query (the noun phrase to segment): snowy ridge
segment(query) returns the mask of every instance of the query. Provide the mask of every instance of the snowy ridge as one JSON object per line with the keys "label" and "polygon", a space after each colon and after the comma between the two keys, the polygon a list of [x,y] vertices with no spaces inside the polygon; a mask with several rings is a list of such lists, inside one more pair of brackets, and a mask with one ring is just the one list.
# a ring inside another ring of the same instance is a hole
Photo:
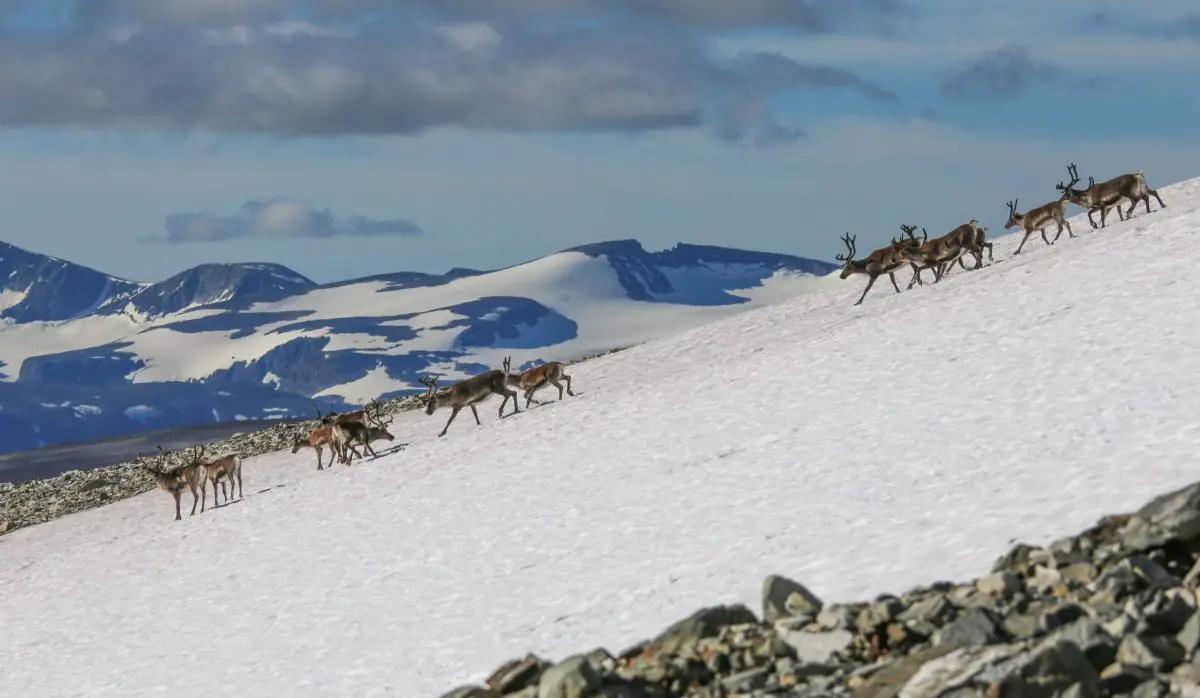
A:
{"label": "snowy ridge", "polygon": [[[499,365],[503,356],[513,356],[515,367],[549,359],[568,360],[643,341],[829,285],[830,263],[784,255],[681,244],[671,249],[648,253],[633,239],[584,246],[490,273],[456,268],[443,275],[403,272],[320,286],[283,266],[257,263],[200,265],[158,283],[118,289],[85,316],[59,322],[23,322],[0,327],[0,400],[23,418],[9,423],[0,418],[0,449],[17,450],[42,444],[53,434],[71,434],[76,438],[101,438],[143,428],[143,424],[88,416],[73,422],[40,406],[78,400],[81,385],[102,414],[122,415],[136,385],[138,403],[158,408],[154,429],[211,421],[213,408],[226,415],[228,407],[189,401],[186,409],[167,409],[194,382],[226,391],[245,403],[238,413],[252,419],[312,414],[311,396],[336,409],[420,390],[416,377],[429,372],[450,381]],[[17,303],[17,295],[0,296],[0,302]],[[263,385],[278,393],[277,401],[262,391]],[[38,401],[23,399],[36,389]]]}
{"label": "snowy ridge", "polygon": [[[459,418],[444,439],[435,436],[447,414],[403,413],[391,429],[409,448],[374,461],[317,473],[312,454],[281,453],[245,461],[247,497],[241,502],[176,524],[169,498],[158,491],[16,532],[2,540],[0,612],[7,689],[14,695],[137,694],[170,685],[178,696],[208,696],[235,686],[246,695],[436,696],[527,650],[553,659],[593,646],[623,647],[706,605],[727,601],[756,605],[764,575],[784,571],[830,602],[980,573],[1015,537],[1035,543],[1078,531],[1110,511],[1124,511],[1195,479],[1200,383],[1195,231],[1200,221],[1200,178],[1160,189],[1168,208],[1093,233],[1080,215],[1071,220],[1080,237],[1011,257],[1015,236],[995,239],[996,265],[900,294],[878,293],[852,308],[862,286],[850,283],[723,319],[573,367],[576,396],[500,420],[483,408],[483,426]],[[206,609],[238,609],[219,616],[163,605],[162,599],[192,599]]]}

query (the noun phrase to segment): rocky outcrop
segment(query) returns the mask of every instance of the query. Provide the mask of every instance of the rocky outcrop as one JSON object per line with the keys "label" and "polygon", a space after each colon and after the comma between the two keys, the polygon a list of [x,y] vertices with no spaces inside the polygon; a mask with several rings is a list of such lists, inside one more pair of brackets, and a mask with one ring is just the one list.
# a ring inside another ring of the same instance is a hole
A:
{"label": "rocky outcrop", "polygon": [[998,559],[988,575],[960,583],[941,582],[859,603],[827,604],[801,583],[775,574],[764,581],[761,617],[742,605],[705,607],[655,637],[618,653],[596,648],[554,662],[530,654],[497,668],[481,685],[459,686],[441,698],[731,698],[735,697],[966,698],[1083,698],[1109,696],[1137,698],[1200,695],[1200,603],[1200,487],[1198,483],[1153,500],[1134,514],[1107,517],[1089,530],[1042,547],[1020,544]]}
{"label": "rocky outcrop", "polygon": [[[22,528],[138,495],[155,487],[152,477],[134,464],[128,462],[86,470],[72,470],[57,477],[16,484],[0,483],[0,535]],[[309,432],[319,423],[315,420],[276,425],[256,432],[235,434],[229,438],[209,443],[206,448],[209,453],[237,453],[244,458],[290,449],[295,437]],[[421,406],[418,398],[408,397],[382,402],[386,413],[408,410]]]}

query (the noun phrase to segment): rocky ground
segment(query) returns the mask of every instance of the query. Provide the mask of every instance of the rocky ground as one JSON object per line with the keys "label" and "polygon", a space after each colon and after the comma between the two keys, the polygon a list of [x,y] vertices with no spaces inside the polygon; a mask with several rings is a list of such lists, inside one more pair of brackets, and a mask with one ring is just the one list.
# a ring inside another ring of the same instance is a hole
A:
{"label": "rocky ground", "polygon": [[990,574],[964,583],[941,582],[861,603],[827,605],[799,582],[775,575],[764,580],[761,617],[742,605],[707,607],[665,629],[659,636],[617,653],[598,648],[553,662],[528,654],[497,668],[482,686],[461,686],[441,698],[730,698],[734,697],[973,698],[1055,698],[1200,696],[1200,615],[1197,596],[1200,579],[1200,482],[1152,500],[1136,513],[1107,517],[1091,529],[1041,548],[1020,544],[996,561]]}
{"label": "rocky ground", "polygon": [[[0,535],[28,526],[39,524],[62,516],[100,506],[145,492],[155,487],[154,478],[133,463],[128,462],[86,470],[72,470],[56,477],[17,484],[0,483]],[[295,437],[306,434],[319,424],[314,420],[276,425],[264,430],[234,434],[230,438],[211,442],[206,447],[206,452],[214,454],[232,452],[246,458],[291,448]],[[382,402],[386,414],[420,407],[418,398],[409,397]]]}

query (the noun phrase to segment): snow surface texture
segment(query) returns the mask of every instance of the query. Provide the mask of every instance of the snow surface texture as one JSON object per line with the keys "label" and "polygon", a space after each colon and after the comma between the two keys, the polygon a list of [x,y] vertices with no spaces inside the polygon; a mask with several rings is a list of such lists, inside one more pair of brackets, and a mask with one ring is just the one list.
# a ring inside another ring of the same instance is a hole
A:
{"label": "snow surface texture", "polygon": [[600,646],[621,649],[708,604],[737,601],[758,608],[761,578],[776,571],[795,576],[829,601],[862,599],[932,581],[979,576],[1016,538],[1041,544],[1196,479],[1195,454],[1200,443],[1200,307],[1198,179],[1159,190],[1169,208],[1093,233],[1080,215],[1072,221],[1080,237],[1049,247],[1033,243],[1017,258],[1013,235],[997,239],[995,266],[901,294],[882,288],[854,308],[862,278],[571,367],[577,394],[498,421],[499,398],[483,404],[480,427],[466,413],[439,439],[448,412],[400,414],[392,430],[409,448],[373,461],[317,473],[312,453],[282,453],[245,461],[246,500],[175,523],[170,497],[157,491],[0,537],[0,642],[6,696],[141,695],[435,696],[529,650],[554,658]]}
{"label": "snow surface texture", "polygon": [[[545,360],[569,360],[658,337],[834,284],[830,263],[783,255],[682,244],[667,250],[649,253],[633,240],[585,245],[495,272],[456,270],[442,276],[402,273],[319,286],[276,265],[203,265],[156,284],[126,289],[90,314],[59,322],[27,321],[0,325],[0,402],[22,406],[23,422],[0,423],[0,451],[32,447],[32,425],[46,434],[75,434],[77,439],[110,436],[142,427],[132,422],[91,419],[63,423],[63,414],[39,409],[38,404],[95,399],[105,414],[121,415],[134,403],[158,408],[147,429],[205,422],[219,404],[169,409],[190,380],[235,391],[247,414],[260,418],[271,408],[300,406],[294,417],[312,414],[311,396],[334,409],[421,390],[417,377],[432,372],[445,382],[500,366],[504,356],[513,356],[514,368]],[[48,266],[68,264],[21,251],[26,276]],[[60,302],[70,309],[96,293],[89,287]],[[72,266],[80,278],[99,285],[99,272]],[[32,405],[20,401],[28,386],[40,386]],[[0,303],[15,303],[22,296],[13,290]],[[278,393],[279,401],[264,398],[263,386]],[[47,308],[22,305],[23,316]],[[79,395],[81,383],[92,391]]]}

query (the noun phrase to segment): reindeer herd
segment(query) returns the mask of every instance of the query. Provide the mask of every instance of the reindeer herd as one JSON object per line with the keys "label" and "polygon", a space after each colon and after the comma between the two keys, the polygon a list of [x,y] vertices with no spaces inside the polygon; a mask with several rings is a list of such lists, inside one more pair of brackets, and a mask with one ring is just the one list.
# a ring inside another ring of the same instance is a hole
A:
{"label": "reindeer herd", "polygon": [[[982,268],[984,249],[992,262],[992,244],[987,241],[988,230],[973,219],[932,240],[923,227],[921,239],[915,236],[916,226],[900,225],[905,237],[892,239],[890,244],[856,261],[855,237],[847,233],[841,238],[848,252],[835,258],[845,264],[839,278],[844,280],[852,275],[868,275],[868,283],[854,305],[860,305],[879,276],[887,274],[896,291],[901,293],[894,274],[907,265],[913,270],[913,276],[907,287],[923,283],[920,272],[932,268],[936,284],[956,261],[966,271],[962,258],[969,253],[976,259],[974,269]],[[1074,188],[1081,181],[1075,163],[1067,165],[1070,183],[1059,182],[1055,188],[1061,193],[1058,199],[1020,213],[1016,199],[1007,203],[1009,215],[1004,229],[1020,228],[1023,236],[1014,255],[1019,254],[1031,234],[1037,230],[1047,245],[1054,245],[1065,229],[1071,239],[1075,235],[1066,219],[1067,205],[1073,204],[1086,210],[1092,229],[1105,228],[1108,211],[1114,208],[1122,221],[1130,217],[1140,201],[1150,214],[1150,197],[1154,196],[1161,208],[1167,207],[1155,189],[1150,188],[1142,172],[1120,175],[1098,184],[1091,176],[1085,189]],[[1052,224],[1057,227],[1053,241],[1048,238],[1046,230]],[[1122,216],[1120,204],[1127,199],[1131,203]],[[1091,215],[1100,210],[1099,227]]]}
{"label": "reindeer herd", "polygon": [[[914,274],[906,289],[923,282],[921,272],[932,269],[936,284],[956,261],[964,271],[968,270],[962,258],[971,253],[975,262],[972,270],[982,268],[984,252],[992,262],[992,244],[987,239],[988,230],[973,219],[932,240],[923,226],[918,239],[915,225],[901,225],[904,236],[860,259],[856,259],[855,235],[843,235],[848,254],[836,256],[844,264],[840,279],[861,273],[870,279],[855,304],[859,306],[880,275],[887,274],[897,293],[901,292],[894,273],[908,265]],[[1129,218],[1140,201],[1150,214],[1150,196],[1163,208],[1167,207],[1157,192],[1149,187],[1143,172],[1124,174],[1098,184],[1090,176],[1086,189],[1074,188],[1081,181],[1074,163],[1067,165],[1070,182],[1057,184],[1060,198],[1020,213],[1017,200],[1008,202],[1009,215],[1004,229],[1020,228],[1024,234],[1014,254],[1019,254],[1033,232],[1038,231],[1047,246],[1056,243],[1065,228],[1070,238],[1076,237],[1065,217],[1068,203],[1086,209],[1092,229],[1105,228],[1108,211],[1115,208],[1121,221]],[[565,393],[572,396],[571,379],[561,362],[548,362],[517,373],[511,372],[511,357],[506,357],[500,369],[490,370],[457,382],[439,392],[436,377],[419,379],[428,389],[422,396],[427,416],[447,406],[452,412],[438,437],[443,437],[462,409],[469,408],[478,426],[482,424],[475,406],[495,395],[503,396],[498,413],[500,419],[510,398],[513,403],[512,415],[519,412],[517,388],[524,392],[526,409],[534,402],[533,393],[550,384],[557,388],[560,401]],[[140,453],[135,462],[153,475],[159,487],[174,497],[176,520],[180,520],[180,497],[186,489],[193,494],[192,516],[198,503],[204,512],[207,488],[211,484],[216,507],[218,483],[227,503],[231,498],[235,481],[241,499],[241,456],[229,453],[211,461],[204,460],[204,446],[195,446],[179,465],[165,467],[169,453],[159,446],[158,463],[151,464]],[[380,440],[394,441],[380,403],[374,399],[363,409],[343,414],[316,412],[320,423],[306,435],[295,438],[291,451],[293,455],[303,448],[315,449],[318,470],[325,469],[321,459],[326,448],[330,451],[329,467],[336,461],[349,466],[354,457],[363,458],[355,446],[360,445],[371,456],[377,455],[370,443]],[[1049,239],[1045,230],[1052,224],[1057,227],[1054,239]],[[1099,226],[1091,215],[1099,209],[1101,215]],[[1122,213],[1120,203],[1130,201],[1130,207]]]}
{"label": "reindeer herd", "polygon": [[[477,423],[482,425],[475,406],[493,395],[500,395],[504,398],[498,411],[501,419],[509,398],[513,400],[513,414],[519,412],[516,387],[524,392],[525,406],[542,403],[533,398],[534,393],[548,385],[558,388],[558,399],[562,401],[564,391],[572,397],[571,378],[562,362],[548,362],[517,373],[510,372],[511,357],[505,357],[501,369],[494,369],[457,382],[439,393],[436,378],[428,377],[419,380],[428,389],[422,397],[426,404],[425,413],[430,416],[439,408],[450,407],[451,414],[439,437],[444,436],[453,420],[464,407],[469,407]],[[134,462],[153,476],[159,488],[172,495],[175,503],[175,520],[181,520],[180,503],[182,493],[187,489],[193,496],[192,516],[199,503],[201,514],[205,511],[208,486],[212,487],[215,507],[219,506],[217,495],[218,482],[226,503],[231,500],[236,480],[238,500],[242,497],[242,456],[230,453],[209,462],[204,457],[205,446],[193,446],[178,465],[167,467],[170,452],[159,446],[157,461],[152,463],[139,453]],[[318,425],[306,434],[295,438],[290,452],[295,455],[304,447],[316,451],[317,470],[323,470],[322,456],[325,449],[330,451],[329,467],[336,461],[348,466],[355,456],[364,458],[354,446],[359,445],[373,457],[378,455],[371,446],[372,442],[382,440],[393,441],[395,437],[388,429],[393,419],[384,419],[383,406],[376,398],[362,409],[338,415],[331,411],[323,415],[317,407]]]}

